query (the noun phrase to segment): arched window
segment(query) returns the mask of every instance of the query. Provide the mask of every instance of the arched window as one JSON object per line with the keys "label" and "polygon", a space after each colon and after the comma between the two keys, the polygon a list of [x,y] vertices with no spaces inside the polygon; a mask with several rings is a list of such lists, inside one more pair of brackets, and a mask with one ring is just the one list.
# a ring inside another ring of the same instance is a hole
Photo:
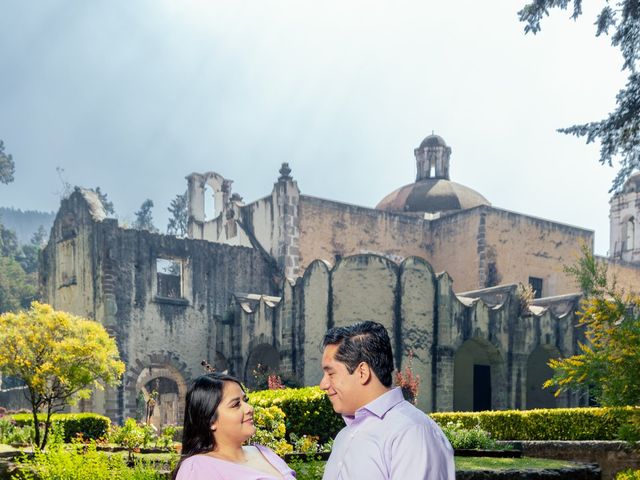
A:
{"label": "arched window", "polygon": [[626,239],[625,244],[626,250],[633,250],[635,243],[635,228],[634,217],[632,217],[627,220],[626,225]]}

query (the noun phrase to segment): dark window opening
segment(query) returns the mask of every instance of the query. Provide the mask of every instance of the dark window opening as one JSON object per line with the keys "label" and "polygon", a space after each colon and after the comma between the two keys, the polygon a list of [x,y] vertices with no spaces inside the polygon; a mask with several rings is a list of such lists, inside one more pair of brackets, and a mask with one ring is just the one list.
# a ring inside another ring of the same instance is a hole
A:
{"label": "dark window opening", "polygon": [[535,277],[529,277],[529,284],[532,288],[534,291],[534,298],[542,298],[543,286],[543,279]]}
{"label": "dark window opening", "polygon": [[159,297],[174,298],[182,298],[182,263],[178,260],[174,260],[161,258],[157,258],[156,268],[157,272],[157,294]]}

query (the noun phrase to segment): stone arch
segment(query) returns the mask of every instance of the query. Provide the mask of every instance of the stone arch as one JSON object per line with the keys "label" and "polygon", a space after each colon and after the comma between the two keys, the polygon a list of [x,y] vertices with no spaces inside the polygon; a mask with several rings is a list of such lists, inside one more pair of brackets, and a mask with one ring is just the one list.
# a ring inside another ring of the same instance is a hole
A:
{"label": "stone arch", "polygon": [[474,411],[487,410],[499,407],[501,395],[504,388],[504,361],[498,349],[486,340],[478,337],[473,337],[462,344],[457,350],[454,357],[454,396],[453,407],[454,411]]}
{"label": "stone arch", "polygon": [[[250,388],[265,387],[266,378],[261,378],[271,374],[278,374],[280,365],[280,354],[277,348],[272,345],[265,343],[261,343],[251,349],[246,362],[244,380],[245,384]],[[258,372],[258,378],[254,375],[254,371]]]}
{"label": "stone arch", "polygon": [[[181,374],[170,366],[162,367],[148,367],[143,369],[136,382],[137,401],[144,399],[145,405],[136,405],[144,408],[143,421],[149,414],[150,423],[159,429],[164,425],[170,424],[181,425],[184,408],[184,401],[186,394],[186,383]],[[147,414],[146,407],[150,410]]]}
{"label": "stone arch", "polygon": [[541,408],[554,408],[558,406],[556,399],[552,390],[542,388],[542,384],[552,376],[553,371],[547,364],[550,359],[560,357],[560,353],[557,348],[551,345],[540,344],[531,352],[527,360],[526,389],[526,409]]}
{"label": "stone arch", "polygon": [[134,367],[127,374],[127,415],[145,421],[147,403],[150,399],[153,391],[157,391],[157,396],[154,400],[153,413],[150,422],[158,428],[165,424],[174,424],[181,425],[183,421],[184,404],[187,388],[187,383],[186,379],[191,377],[186,370],[186,365],[178,360],[173,354],[167,353],[152,354],[144,361],[137,360]]}

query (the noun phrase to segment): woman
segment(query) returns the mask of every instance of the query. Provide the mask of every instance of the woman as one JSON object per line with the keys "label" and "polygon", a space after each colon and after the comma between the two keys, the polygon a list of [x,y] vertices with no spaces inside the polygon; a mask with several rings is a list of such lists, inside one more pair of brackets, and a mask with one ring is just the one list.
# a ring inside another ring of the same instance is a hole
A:
{"label": "woman", "polygon": [[173,480],[288,480],[295,479],[295,472],[269,448],[260,445],[242,446],[256,431],[253,421],[253,409],[247,402],[247,397],[239,381],[235,378],[225,374],[211,373],[197,378],[190,387],[186,397],[182,446],[183,457],[173,474]]}

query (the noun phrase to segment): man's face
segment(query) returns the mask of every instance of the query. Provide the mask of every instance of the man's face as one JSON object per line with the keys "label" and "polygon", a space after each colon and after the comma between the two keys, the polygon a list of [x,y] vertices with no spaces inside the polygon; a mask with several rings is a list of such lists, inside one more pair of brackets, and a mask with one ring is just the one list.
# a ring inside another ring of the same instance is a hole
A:
{"label": "man's face", "polygon": [[327,393],[335,411],[343,415],[354,415],[355,411],[363,405],[361,399],[363,386],[360,382],[357,368],[352,375],[349,373],[345,364],[335,359],[335,355],[338,349],[338,345],[327,345],[324,350],[322,360],[323,376],[319,386],[323,390]]}

